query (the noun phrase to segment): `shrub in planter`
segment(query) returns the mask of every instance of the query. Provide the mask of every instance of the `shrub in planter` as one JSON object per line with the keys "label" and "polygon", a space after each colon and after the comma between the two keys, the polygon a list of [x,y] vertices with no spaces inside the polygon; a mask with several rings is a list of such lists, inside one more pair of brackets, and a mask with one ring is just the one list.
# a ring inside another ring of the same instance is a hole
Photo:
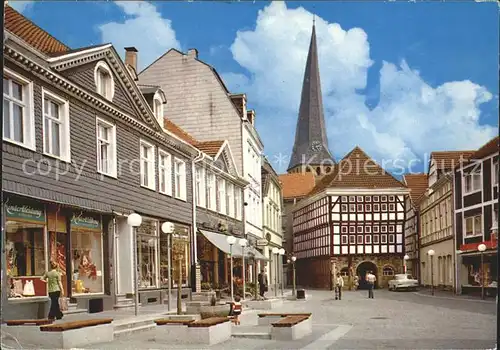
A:
{"label": "shrub in planter", "polygon": [[212,288],[211,284],[207,282],[203,282],[202,284],[201,282],[201,290],[207,291],[212,289]]}

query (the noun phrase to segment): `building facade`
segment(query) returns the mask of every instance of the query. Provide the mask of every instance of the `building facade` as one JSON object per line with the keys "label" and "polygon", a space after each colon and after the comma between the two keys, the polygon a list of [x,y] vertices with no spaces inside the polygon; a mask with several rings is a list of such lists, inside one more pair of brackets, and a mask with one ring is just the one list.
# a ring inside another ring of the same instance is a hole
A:
{"label": "building facade", "polygon": [[392,279],[394,274],[403,271],[405,206],[408,190],[405,185],[387,173],[357,146],[336,165],[332,174],[326,175],[304,200],[298,203],[293,212],[293,250],[297,258],[297,273],[300,285],[322,288],[331,288],[334,275],[339,272],[345,277],[347,286],[351,285],[354,276],[358,275],[361,289],[366,285],[365,278],[367,271],[372,271],[377,277],[376,287],[386,287],[388,280]]}
{"label": "building facade", "polygon": [[[499,160],[499,138],[497,137],[487,143],[471,155],[468,160],[464,162],[454,169],[453,174],[455,233],[457,260],[457,289],[459,293],[475,294],[480,292],[482,285],[486,288],[487,295],[497,295],[497,262],[498,204]],[[486,245],[486,250],[483,254],[484,263],[481,267],[481,252],[477,249],[480,244]]]}
{"label": "building facade", "polygon": [[[179,247],[174,258],[181,261],[182,284],[189,287],[192,259],[192,223],[193,215],[191,162],[201,152],[158,124],[157,110],[165,101],[161,90],[156,88],[150,101],[136,84],[133,76],[111,45],[72,50],[7,6],[5,19],[4,72],[4,108],[9,111],[4,117],[2,186],[5,233],[7,288],[4,318],[33,318],[46,316],[48,302],[46,285],[39,279],[48,268],[50,260],[56,261],[63,276],[63,285],[72,303],[91,312],[113,308],[120,298],[133,292],[133,260],[129,257],[137,254],[141,303],[160,302],[168,285],[167,274],[168,267],[167,256],[162,252],[166,237],[160,230],[161,223],[168,221],[175,224],[173,243]],[[135,242],[132,229],[127,223],[127,216],[135,211],[143,217]],[[179,267],[173,267],[173,277],[179,276]],[[21,25],[28,25],[30,30],[24,31]]]}
{"label": "building facade", "polygon": [[245,217],[245,235],[256,239],[263,238],[262,227],[262,219],[261,174],[263,145],[255,129],[255,113],[247,108],[246,96],[242,94],[231,94],[215,69],[198,58],[198,53],[196,49],[190,49],[187,54],[171,49],[138,74],[141,85],[159,85],[166,93],[168,102],[164,110],[164,116],[170,119],[199,141],[225,140],[229,142],[238,171],[250,184],[244,189]]}
{"label": "building facade", "polygon": [[404,230],[405,250],[406,255],[408,255],[408,260],[406,261],[407,273],[410,274],[421,282],[420,275],[420,250],[419,246],[420,228],[420,221],[419,200],[426,190],[428,185],[428,178],[427,174],[408,174],[403,176],[403,180],[410,192],[409,196],[406,199],[406,217]]}

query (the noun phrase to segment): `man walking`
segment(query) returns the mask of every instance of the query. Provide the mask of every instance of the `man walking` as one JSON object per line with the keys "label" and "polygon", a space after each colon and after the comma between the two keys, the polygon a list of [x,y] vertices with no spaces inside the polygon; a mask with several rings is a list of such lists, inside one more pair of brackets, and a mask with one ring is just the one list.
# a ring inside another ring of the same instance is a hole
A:
{"label": "man walking", "polygon": [[341,300],[342,294],[342,289],[344,286],[344,282],[343,278],[340,273],[337,273],[336,283],[335,300]]}
{"label": "man walking", "polygon": [[368,287],[368,298],[374,298],[373,289],[374,289],[374,285],[376,280],[376,276],[372,274],[372,271],[368,271],[367,275],[366,276],[366,280]]}
{"label": "man walking", "polygon": [[259,289],[259,293],[262,298],[264,298],[264,294],[268,289],[268,283],[266,274],[264,269],[262,269],[258,276]]}

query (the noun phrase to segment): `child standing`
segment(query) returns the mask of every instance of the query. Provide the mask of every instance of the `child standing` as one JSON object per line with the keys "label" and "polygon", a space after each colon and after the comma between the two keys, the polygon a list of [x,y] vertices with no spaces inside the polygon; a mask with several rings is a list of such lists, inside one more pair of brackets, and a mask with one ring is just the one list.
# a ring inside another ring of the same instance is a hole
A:
{"label": "child standing", "polygon": [[241,315],[242,311],[242,306],[241,299],[239,295],[237,295],[233,304],[233,309],[234,323],[237,325],[241,324],[240,323],[239,319],[239,315]]}

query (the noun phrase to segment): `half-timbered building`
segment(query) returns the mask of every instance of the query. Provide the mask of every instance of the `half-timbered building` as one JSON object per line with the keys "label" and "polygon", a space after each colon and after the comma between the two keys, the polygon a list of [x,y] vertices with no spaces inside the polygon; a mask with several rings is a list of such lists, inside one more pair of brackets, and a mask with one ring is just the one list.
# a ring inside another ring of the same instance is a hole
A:
{"label": "half-timbered building", "polygon": [[[497,244],[499,169],[499,137],[496,137],[477,150],[468,160],[455,169],[453,173],[455,228],[455,237],[457,253],[457,290],[462,293],[479,293],[483,284],[488,294],[495,295],[497,291]],[[481,264],[481,252],[477,249],[481,243],[487,247],[483,254],[484,264]]]}
{"label": "half-timbered building", "polygon": [[332,287],[332,276],[340,271],[350,286],[353,276],[358,275],[360,279],[360,287],[364,287],[365,275],[370,269],[377,277],[377,286],[385,286],[395,273],[402,271],[404,251],[405,198],[409,192],[405,185],[384,170],[363,151],[357,146],[334,167],[332,173],[322,178],[308,196],[297,205],[293,213],[293,245],[294,253],[297,257],[297,273],[300,285],[323,288]]}
{"label": "half-timbered building", "polygon": [[428,185],[428,178],[427,174],[419,173],[421,174],[410,174],[404,175],[403,180],[410,192],[406,199],[405,209],[406,209],[404,233],[405,249],[405,254],[409,256],[407,262],[406,260],[407,272],[420,281],[420,271],[419,267],[420,263],[419,258],[419,243],[420,231],[419,226],[420,219],[418,202],[420,198],[426,190]]}

